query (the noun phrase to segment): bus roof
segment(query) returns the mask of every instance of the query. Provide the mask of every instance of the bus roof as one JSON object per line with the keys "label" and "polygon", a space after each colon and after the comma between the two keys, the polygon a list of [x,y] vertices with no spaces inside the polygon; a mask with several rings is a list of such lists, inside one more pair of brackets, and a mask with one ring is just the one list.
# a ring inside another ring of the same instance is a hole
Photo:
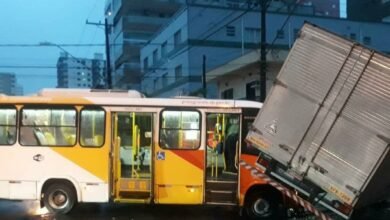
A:
{"label": "bus roof", "polygon": [[133,106],[160,106],[201,107],[210,107],[241,108],[261,108],[262,103],[253,101],[241,100],[206,99],[205,98],[187,97],[161,98],[146,98],[143,94],[133,90],[128,91],[126,90],[101,90],[79,89],[45,89],[34,95],[28,96],[0,96],[0,103],[7,104],[63,104],[86,105],[93,105],[122,106],[126,105]]}

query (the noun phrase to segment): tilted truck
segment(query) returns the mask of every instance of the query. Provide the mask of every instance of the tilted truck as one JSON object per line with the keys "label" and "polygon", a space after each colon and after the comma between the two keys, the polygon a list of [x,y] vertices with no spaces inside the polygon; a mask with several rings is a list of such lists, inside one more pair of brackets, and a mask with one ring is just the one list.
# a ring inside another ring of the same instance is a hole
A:
{"label": "tilted truck", "polygon": [[[262,151],[257,164],[271,180],[270,181],[288,196],[313,213],[322,210],[348,219],[354,210],[362,208],[390,197],[390,58],[373,50],[338,36],[306,22],[282,67],[273,86],[246,139],[250,144]],[[323,208],[315,210],[314,205],[319,205]],[[291,196],[292,192],[297,194]]]}

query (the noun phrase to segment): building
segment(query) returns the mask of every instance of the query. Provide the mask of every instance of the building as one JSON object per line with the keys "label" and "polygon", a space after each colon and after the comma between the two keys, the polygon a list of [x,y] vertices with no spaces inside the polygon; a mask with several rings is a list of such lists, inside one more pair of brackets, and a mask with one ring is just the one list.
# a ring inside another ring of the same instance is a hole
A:
{"label": "building", "polygon": [[142,0],[107,0],[105,10],[110,28],[109,36],[110,42],[112,75],[114,87],[126,89],[140,89],[140,48],[160,29],[162,25],[166,24],[170,19],[186,0],[148,0],[147,4]]}
{"label": "building", "polygon": [[353,20],[362,21],[381,22],[390,22],[390,0],[348,0],[347,3],[347,15],[348,19]]}
{"label": "building", "polygon": [[93,59],[78,58],[71,56],[67,53],[62,52],[58,58],[57,65],[57,88],[98,88],[106,86],[105,65],[105,61],[102,54],[96,52]]}
{"label": "building", "polygon": [[[222,7],[239,10],[248,8],[259,9],[258,0],[252,0],[187,0],[148,0],[146,5],[144,0],[106,0],[105,13],[110,29],[109,33],[111,64],[114,87],[126,89],[140,89],[140,83],[144,74],[141,70],[140,55],[140,50],[161,28],[170,23],[172,16],[182,7],[186,5],[201,5],[211,7]],[[295,6],[295,0],[274,0],[270,2],[269,11],[276,11],[282,13],[286,13],[290,11],[293,6],[295,13],[316,15],[324,15],[328,13],[331,16],[336,15],[338,8],[332,8],[333,3],[339,0],[331,0],[326,4],[319,0],[314,0],[310,1],[306,0]]]}
{"label": "building", "polygon": [[13,73],[0,73],[0,94],[13,95],[23,95],[23,88],[18,83],[17,85],[17,80],[15,74]]}
{"label": "building", "polygon": [[317,17],[318,16],[335,17],[336,18],[340,17],[340,0],[325,0],[327,1],[321,0],[302,0],[300,1],[302,5],[311,6],[314,8],[314,13]]}
{"label": "building", "polygon": [[[197,5],[190,5],[179,12],[167,26],[154,36],[141,51],[141,65],[143,74],[142,83],[142,91],[150,96],[168,97],[178,95],[198,95],[202,87],[202,81],[203,63],[205,66],[209,97],[244,99],[256,99],[259,75],[259,54],[260,24],[258,11],[234,10],[224,7],[205,7]],[[345,19],[299,15],[292,15],[286,24],[282,29],[287,17],[284,13],[269,12],[267,16],[267,40],[269,50],[267,54],[268,66],[268,89],[278,72],[303,23],[307,20],[329,30],[384,52],[390,52],[390,40],[386,33],[390,33],[390,24],[350,21]],[[240,15],[240,19],[234,19]]]}

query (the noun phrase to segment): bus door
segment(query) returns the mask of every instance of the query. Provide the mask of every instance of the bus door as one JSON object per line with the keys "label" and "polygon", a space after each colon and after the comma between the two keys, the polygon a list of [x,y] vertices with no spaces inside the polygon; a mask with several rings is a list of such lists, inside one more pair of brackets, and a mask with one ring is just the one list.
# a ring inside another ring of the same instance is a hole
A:
{"label": "bus door", "polygon": [[154,156],[155,164],[155,203],[164,204],[203,204],[203,199],[204,181],[203,177],[204,173],[204,145],[201,144],[201,114],[198,110],[184,109],[163,109],[159,115],[159,130],[158,145],[156,148]]}
{"label": "bus door", "polygon": [[152,196],[152,162],[151,157],[153,150],[153,123],[154,113],[146,112],[126,111],[128,112],[113,112],[112,117],[113,130],[112,128],[113,137],[112,144],[113,142],[112,172],[112,194],[115,202],[131,202],[150,203]]}
{"label": "bus door", "polygon": [[206,167],[205,171],[206,183],[205,195],[206,203],[211,204],[219,204],[232,205],[237,204],[238,192],[238,164],[240,140],[240,114],[235,113],[211,112],[206,114],[206,135],[207,139],[206,162]]}

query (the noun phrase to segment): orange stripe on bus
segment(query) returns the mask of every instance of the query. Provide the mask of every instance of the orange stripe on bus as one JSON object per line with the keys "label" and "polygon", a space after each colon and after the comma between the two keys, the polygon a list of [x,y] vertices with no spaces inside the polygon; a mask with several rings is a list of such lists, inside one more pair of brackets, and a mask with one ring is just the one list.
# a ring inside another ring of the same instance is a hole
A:
{"label": "orange stripe on bus", "polygon": [[202,150],[197,150],[193,151],[187,150],[172,150],[171,152],[182,158],[195,166],[202,170],[204,170],[204,151]]}

